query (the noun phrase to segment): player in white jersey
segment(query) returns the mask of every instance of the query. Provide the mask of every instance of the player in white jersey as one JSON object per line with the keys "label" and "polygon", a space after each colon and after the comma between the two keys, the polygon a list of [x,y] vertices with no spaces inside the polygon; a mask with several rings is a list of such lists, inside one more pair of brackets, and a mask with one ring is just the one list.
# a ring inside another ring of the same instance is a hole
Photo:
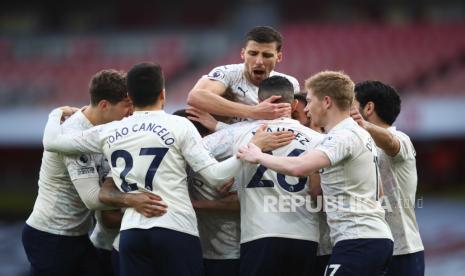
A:
{"label": "player in white jersey", "polygon": [[[314,270],[314,275],[324,275],[326,266],[329,260],[331,253],[332,248],[329,235],[329,227],[327,223],[327,219],[324,210],[319,210],[319,229],[320,235],[318,247],[317,252],[316,262],[316,266]],[[315,122],[311,120],[310,114],[306,112],[307,101],[306,98],[306,94],[307,93],[303,92],[298,94],[294,94],[294,99],[298,101],[296,108],[292,111],[292,118],[296,119],[302,124],[309,127],[314,130],[318,132],[323,133],[323,129],[315,124]],[[312,196],[312,200],[316,200],[317,204],[319,199],[321,201],[322,192],[320,182],[312,181],[310,189],[310,195]]]}
{"label": "player in white jersey", "polygon": [[[61,116],[59,111],[53,111],[47,124],[44,145],[46,149],[71,153],[80,152],[102,152],[110,162],[113,179],[121,191],[135,193],[142,191],[159,194],[168,205],[166,214],[160,217],[147,218],[132,208],[126,208],[121,226],[120,246],[121,275],[201,275],[203,271],[200,245],[195,214],[190,201],[187,188],[185,167],[187,162],[193,170],[200,173],[211,184],[217,183],[221,184],[232,177],[239,171],[241,164],[234,156],[218,164],[201,145],[201,138],[193,125],[187,119],[164,113],[163,109],[165,96],[163,75],[160,66],[150,63],[141,63],[133,67],[127,74],[128,93],[134,105],[135,110],[134,114],[121,120],[87,130],[79,134],[69,135],[56,135],[60,133],[59,123],[56,117]],[[183,252],[183,257],[179,259],[179,252]]]}
{"label": "player in white jersey", "polygon": [[[286,176],[272,171],[262,166],[248,164],[244,166],[236,179],[241,210],[241,256],[240,275],[307,275],[313,270],[319,236],[317,214],[311,212],[306,203],[307,197],[307,177],[299,178]],[[271,154],[281,156],[297,156],[315,147],[323,139],[320,134],[302,125],[297,121],[290,118],[291,112],[278,119],[238,123],[222,129],[204,138],[203,143],[205,147],[215,155],[226,155],[233,154],[237,148],[248,143],[260,125],[267,124],[267,132],[275,132],[285,130],[293,131],[295,138],[290,144],[275,150]],[[282,102],[291,103],[295,106],[292,84],[285,77],[274,76],[260,82],[258,97],[263,100],[273,95],[279,95]]]}
{"label": "player in white jersey", "polygon": [[[193,172],[191,168],[187,168],[189,191],[193,206],[196,211],[200,239],[204,264],[205,276],[214,276],[220,274],[224,276],[236,276],[239,272],[239,253],[240,225],[239,203],[237,196],[237,190],[231,185],[229,181],[220,189],[210,186],[204,178],[198,173]],[[192,121],[202,138],[212,132],[198,121]],[[184,108],[173,113],[173,115],[184,117],[190,117]],[[222,160],[230,156],[213,156],[218,160]],[[213,117],[209,116],[210,120],[217,122]]]}
{"label": "player in white jersey", "polygon": [[400,112],[401,100],[394,88],[379,81],[367,81],[355,85],[355,106],[351,116],[365,129],[370,133],[378,147],[380,173],[384,189],[386,205],[386,219],[391,229],[394,239],[394,255],[389,267],[388,275],[407,275],[411,276],[424,275],[424,250],[417,223],[414,209],[417,184],[417,175],[415,155],[415,150],[412,143],[407,135],[392,126]]}
{"label": "player in white jersey", "polygon": [[[77,272],[83,275],[100,274],[95,264],[97,260],[94,249],[89,241],[88,234],[92,223],[90,210],[105,207],[97,198],[99,186],[99,174],[103,174],[104,160],[100,154],[87,154],[65,155],[44,150],[39,179],[39,192],[33,210],[25,225],[23,232],[23,244],[31,266],[31,275],[72,275]],[[130,112],[132,105],[128,98],[125,80],[125,73],[113,70],[104,70],[93,76],[90,85],[90,91],[91,101],[89,107],[78,111],[63,124],[63,132],[68,133],[84,130],[96,125],[123,118]]]}
{"label": "player in white jersey", "polygon": [[[207,75],[202,77],[193,88],[190,92],[187,100],[188,104],[192,106],[212,114],[225,116],[233,118],[233,122],[237,122],[246,119],[272,119],[279,118],[290,111],[290,106],[286,103],[272,103],[279,97],[273,97],[259,103],[257,93],[260,82],[270,76],[278,75],[287,77],[292,83],[294,91],[299,92],[299,83],[294,77],[274,71],[276,64],[282,60],[282,37],[280,33],[271,27],[254,27],[246,34],[245,41],[245,45],[241,52],[241,57],[244,62],[243,64],[235,64],[220,66],[215,68]],[[223,98],[229,86],[235,98],[235,102]]]}
{"label": "player in white jersey", "polygon": [[281,157],[264,154],[254,145],[250,144],[240,149],[237,155],[242,159],[255,163],[259,163],[280,173],[298,176],[308,175],[320,169],[322,191],[330,230],[331,241],[334,245],[331,257],[325,275],[379,275],[386,269],[392,254],[393,245],[391,232],[384,218],[384,212],[379,201],[379,189],[376,147],[368,132],[359,126],[350,116],[350,109],[354,96],[354,84],[347,75],[339,72],[325,71],[313,76],[306,81],[307,97],[308,104],[307,108],[316,124],[325,128],[328,132],[324,140],[316,149],[297,157]]}

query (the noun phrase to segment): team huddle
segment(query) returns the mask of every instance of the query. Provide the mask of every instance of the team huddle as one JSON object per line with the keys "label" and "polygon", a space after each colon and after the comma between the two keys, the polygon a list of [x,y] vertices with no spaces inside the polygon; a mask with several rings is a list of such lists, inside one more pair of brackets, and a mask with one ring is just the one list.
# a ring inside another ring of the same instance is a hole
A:
{"label": "team huddle", "polygon": [[343,72],[323,71],[308,77],[301,92],[298,79],[273,70],[282,57],[282,36],[271,27],[255,27],[246,34],[241,56],[243,63],[220,66],[200,78],[189,93],[187,100],[188,108],[168,115],[164,110],[166,95],[164,77],[160,65],[149,63],[136,64],[127,73],[110,69],[99,71],[90,81],[90,104],[82,109],[67,107],[57,108],[50,113],[43,137],[44,150],[39,179],[39,192],[32,212],[23,229],[23,243],[31,268],[31,275],[375,275],[424,275],[424,251],[414,211],[417,180],[415,150],[408,136],[392,126],[400,112],[401,101],[394,88],[378,81],[367,81],[356,84]]}

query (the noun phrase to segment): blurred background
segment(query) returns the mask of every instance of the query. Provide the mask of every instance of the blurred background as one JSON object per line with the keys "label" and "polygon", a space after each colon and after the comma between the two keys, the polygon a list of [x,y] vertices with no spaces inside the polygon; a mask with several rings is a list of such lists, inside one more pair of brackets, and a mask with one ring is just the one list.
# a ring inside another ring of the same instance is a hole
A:
{"label": "blurred background", "polygon": [[65,105],[83,106],[89,102],[88,83],[93,74],[104,68],[127,70],[140,61],[155,61],[163,66],[167,82],[167,110],[171,112],[185,106],[187,94],[199,77],[209,72],[215,66],[240,62],[240,50],[243,45],[243,36],[249,28],[258,25],[272,25],[284,35],[283,60],[276,70],[298,77],[301,84],[312,74],[325,69],[346,71],[355,81],[380,80],[397,87],[402,97],[402,111],[395,125],[411,136],[417,151],[417,162],[419,179],[417,197],[417,216],[426,250],[426,275],[461,275],[465,269],[465,225],[463,221],[465,204],[465,1],[400,0],[314,1],[245,0],[229,1],[150,1],[132,0],[108,1],[43,1],[19,0],[0,2],[0,265],[0,275],[27,275],[28,266],[20,238],[22,225],[32,209],[37,190],[37,182],[43,148],[41,140],[47,115],[53,107]]}

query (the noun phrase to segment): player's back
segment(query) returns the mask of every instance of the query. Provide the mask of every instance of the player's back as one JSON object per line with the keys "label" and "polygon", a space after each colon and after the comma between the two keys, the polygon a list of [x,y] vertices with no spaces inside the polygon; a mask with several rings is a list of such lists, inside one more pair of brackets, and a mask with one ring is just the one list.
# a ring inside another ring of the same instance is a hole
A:
{"label": "player's back", "polygon": [[106,126],[100,133],[100,138],[105,154],[110,162],[113,177],[118,188],[126,193],[141,190],[155,193],[161,196],[168,206],[167,213],[161,217],[147,218],[137,212],[131,208],[127,209],[124,215],[121,229],[162,227],[198,236],[196,217],[189,198],[186,177],[186,159],[195,172],[210,164],[213,159],[208,156],[202,159],[200,151],[200,136],[192,124],[187,119],[167,114],[162,111],[138,111],[129,117]]}
{"label": "player's back", "polygon": [[[39,230],[53,234],[71,236],[77,236],[86,234],[89,230],[91,226],[91,213],[82,201],[71,180],[97,174],[95,170],[96,155],[92,154],[84,154],[72,156],[68,156],[59,153],[44,151],[43,154],[38,183],[39,187],[38,195],[35,203],[33,211],[27,221],[27,224]],[[79,111],[63,123],[63,133],[71,133],[84,130],[93,127],[81,111]]]}
{"label": "player's back", "polygon": [[[313,211],[309,201],[308,193],[307,177],[290,177],[265,168],[267,167],[246,163],[236,181],[240,183],[238,192],[241,204],[241,243],[265,237],[279,237],[314,241],[318,242],[319,234],[318,214]],[[257,127],[261,124],[267,124],[267,131],[273,132],[280,131],[292,131],[297,137],[288,145],[274,150],[270,154],[281,156],[299,156],[312,149],[322,140],[322,135],[302,125],[297,121],[287,118],[282,118],[277,120],[263,121],[257,121],[249,124],[248,129],[243,129],[236,137],[236,147],[234,151],[239,147],[248,143],[252,137]]]}
{"label": "player's back", "polygon": [[331,239],[333,244],[341,240],[365,238],[392,238],[390,231],[384,219],[384,211],[381,207],[379,199],[379,175],[377,161],[376,147],[369,133],[362,129],[352,119],[348,118],[336,125],[327,135],[318,149],[326,153],[331,162],[331,167],[321,170],[321,182],[328,221],[331,231]]}

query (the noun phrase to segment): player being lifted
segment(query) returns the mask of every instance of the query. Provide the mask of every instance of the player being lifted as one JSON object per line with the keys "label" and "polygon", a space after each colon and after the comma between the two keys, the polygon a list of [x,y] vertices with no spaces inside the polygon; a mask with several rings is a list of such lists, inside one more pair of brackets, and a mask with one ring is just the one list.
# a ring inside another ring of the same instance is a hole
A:
{"label": "player being lifted", "polygon": [[[264,27],[260,26],[251,29],[245,36],[245,45],[241,52],[241,59],[245,62],[241,64],[233,64],[216,67],[207,75],[199,79],[189,94],[187,102],[189,105],[212,114],[225,116],[233,118],[233,122],[237,122],[246,119],[274,119],[282,116],[290,111],[290,105],[286,103],[272,103],[280,97],[272,97],[258,104],[258,86],[262,80],[275,75],[284,76],[290,80],[293,85],[294,92],[299,92],[299,83],[294,77],[274,71],[276,64],[282,60],[282,38],[281,34],[271,27]],[[236,102],[228,100],[222,97],[229,86],[234,96],[235,96]]]}
{"label": "player being lifted", "polygon": [[314,150],[296,157],[281,157],[262,153],[255,145],[250,144],[240,149],[237,155],[242,159],[255,163],[259,163],[268,168],[284,174],[299,176],[309,175],[320,169],[324,203],[330,229],[331,240],[334,245],[329,263],[326,269],[326,275],[380,275],[386,269],[392,254],[393,244],[391,232],[384,218],[384,212],[379,201],[379,184],[376,147],[369,133],[359,126],[350,116],[350,108],[354,98],[354,84],[347,75],[339,72],[325,71],[313,76],[306,81],[308,107],[312,120],[329,132],[323,142]]}
{"label": "player being lifted", "polygon": [[[163,110],[165,95],[163,75],[160,66],[149,63],[143,63],[134,66],[128,73],[127,80],[129,96],[134,105],[135,111],[133,115],[119,121],[93,128],[78,134],[56,136],[60,133],[59,118],[62,113],[58,110],[53,111],[47,124],[44,139],[44,147],[49,150],[62,151],[70,153],[83,152],[102,152],[110,162],[113,179],[121,191],[132,193],[143,191],[159,194],[168,205],[166,214],[160,217],[146,218],[132,208],[126,209],[121,226],[120,246],[121,275],[203,275],[201,251],[195,214],[189,198],[186,180],[186,163],[211,183],[223,183],[233,177],[239,171],[241,163],[234,156],[218,164],[201,145],[201,137],[192,124],[187,119],[167,114]],[[180,252],[184,252],[182,258],[178,257]]]}
{"label": "player being lifted", "polygon": [[355,107],[352,111],[352,116],[359,124],[371,134],[378,148],[380,173],[387,202],[386,220],[390,227],[394,238],[394,255],[388,269],[388,275],[411,276],[424,275],[424,250],[415,216],[414,206],[417,183],[417,174],[415,157],[416,153],[412,143],[407,135],[392,126],[401,110],[401,100],[394,88],[379,81],[367,81],[355,85]]}

